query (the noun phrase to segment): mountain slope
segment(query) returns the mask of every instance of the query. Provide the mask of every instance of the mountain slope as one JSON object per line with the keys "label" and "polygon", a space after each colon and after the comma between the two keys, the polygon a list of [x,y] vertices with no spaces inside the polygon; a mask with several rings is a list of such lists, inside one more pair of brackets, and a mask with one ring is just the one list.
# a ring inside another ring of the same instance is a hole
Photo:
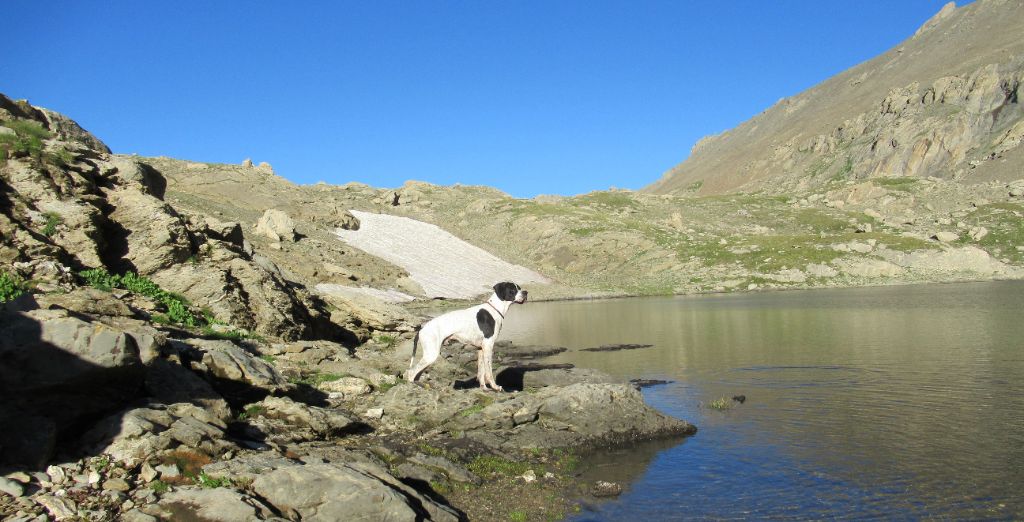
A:
{"label": "mountain slope", "polygon": [[829,182],[885,176],[928,176],[992,180],[1021,176],[997,159],[1020,160],[1020,145],[1024,131],[1024,110],[1019,102],[1024,65],[1024,5],[1021,0],[979,0],[960,9],[948,4],[906,41],[882,55],[854,67],[798,95],[787,98],[732,130],[700,140],[693,148],[690,157],[643,191],[658,194],[698,190],[700,194],[763,190],[780,193],[825,187]]}

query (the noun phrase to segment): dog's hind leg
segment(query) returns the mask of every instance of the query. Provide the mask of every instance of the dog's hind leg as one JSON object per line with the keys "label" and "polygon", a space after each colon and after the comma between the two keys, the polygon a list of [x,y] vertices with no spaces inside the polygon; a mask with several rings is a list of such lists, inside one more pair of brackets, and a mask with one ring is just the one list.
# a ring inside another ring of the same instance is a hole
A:
{"label": "dog's hind leg", "polygon": [[411,360],[411,367],[406,373],[405,378],[410,382],[415,382],[416,376],[439,358],[442,340],[433,335],[425,334],[421,331],[419,338],[419,344],[422,349],[422,356],[418,363],[413,366]]}

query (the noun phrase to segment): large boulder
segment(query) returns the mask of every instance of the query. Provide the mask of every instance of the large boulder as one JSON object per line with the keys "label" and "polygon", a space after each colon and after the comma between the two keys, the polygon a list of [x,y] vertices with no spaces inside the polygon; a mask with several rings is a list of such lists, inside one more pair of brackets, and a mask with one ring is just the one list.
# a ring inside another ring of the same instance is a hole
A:
{"label": "large boulder", "polygon": [[383,520],[419,520],[456,521],[461,519],[454,510],[420,494],[395,478],[382,468],[368,463],[325,463],[284,467],[261,475],[253,482],[252,490],[286,517],[293,519],[360,521],[373,522]]}
{"label": "large boulder", "polygon": [[296,237],[295,230],[295,223],[285,212],[275,209],[267,209],[259,220],[255,229],[256,234],[266,237],[274,241],[294,241]]}

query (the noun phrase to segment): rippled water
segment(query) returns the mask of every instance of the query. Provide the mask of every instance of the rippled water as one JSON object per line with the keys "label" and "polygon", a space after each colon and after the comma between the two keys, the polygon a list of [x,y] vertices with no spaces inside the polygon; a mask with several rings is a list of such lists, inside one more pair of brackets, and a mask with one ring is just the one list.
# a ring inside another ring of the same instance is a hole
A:
{"label": "rippled water", "polygon": [[[576,302],[534,303],[514,309],[501,336],[523,344],[553,344],[581,348],[610,343],[653,343],[655,348],[617,352],[567,352],[552,360],[597,368],[617,376],[670,379],[676,382],[645,390],[646,400],[660,410],[695,423],[701,431],[689,439],[646,444],[602,456],[589,476],[628,482],[628,489],[618,500],[586,507],[578,520],[632,520],[789,518],[808,519],[1024,518],[1024,281],[670,298],[655,298]],[[716,398],[745,394],[745,403],[722,412],[701,406]]]}

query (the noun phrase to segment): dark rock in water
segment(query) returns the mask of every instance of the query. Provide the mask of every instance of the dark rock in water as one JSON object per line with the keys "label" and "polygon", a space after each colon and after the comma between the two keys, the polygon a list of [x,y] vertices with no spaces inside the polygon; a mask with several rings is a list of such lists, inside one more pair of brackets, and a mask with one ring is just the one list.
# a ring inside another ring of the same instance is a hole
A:
{"label": "dark rock in water", "polygon": [[623,489],[621,485],[615,482],[597,481],[591,490],[592,496],[601,498],[604,497],[617,497],[622,493]]}
{"label": "dark rock in water", "polygon": [[673,381],[654,379],[641,379],[632,379],[628,382],[638,389],[640,389],[660,385],[672,383]]}
{"label": "dark rock in water", "polygon": [[558,346],[540,345],[514,345],[510,342],[503,341],[496,344],[495,354],[497,358],[501,360],[516,359],[532,359],[550,356],[567,351],[567,348]]}
{"label": "dark rock in water", "polygon": [[597,352],[606,352],[613,351],[630,350],[653,347],[655,345],[649,344],[610,344],[597,347],[581,349],[580,351]]}
{"label": "dark rock in water", "polygon": [[732,400],[742,404],[746,401],[746,399],[745,395],[737,395],[732,397]]}

